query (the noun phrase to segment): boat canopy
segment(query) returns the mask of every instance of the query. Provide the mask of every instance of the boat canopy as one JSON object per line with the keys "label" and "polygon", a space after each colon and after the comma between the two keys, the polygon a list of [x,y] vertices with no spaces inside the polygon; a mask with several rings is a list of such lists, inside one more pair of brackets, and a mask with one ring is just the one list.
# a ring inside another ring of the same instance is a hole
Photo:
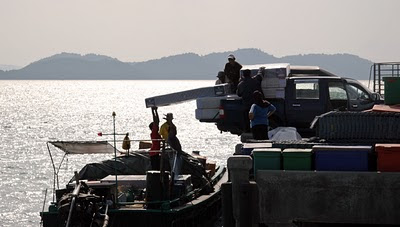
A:
{"label": "boat canopy", "polygon": [[[136,153],[132,153],[128,156],[119,156],[116,160],[112,159],[103,161],[99,163],[90,163],[85,165],[80,171],[78,175],[80,180],[99,180],[107,176],[116,174],[121,175],[145,175],[147,170],[151,169],[151,166],[149,158],[143,155]],[[75,181],[75,176],[68,182],[70,183]]]}
{"label": "boat canopy", "polygon": [[[91,163],[84,166],[79,173],[79,179],[84,180],[99,180],[107,176],[116,174],[121,175],[145,175],[147,171],[151,169],[150,159],[147,154],[142,154],[137,152],[133,152],[128,156],[120,156],[115,159],[106,160],[99,163]],[[209,182],[209,178],[204,167],[197,158],[190,155],[185,152],[181,152],[180,155],[182,159],[181,174],[190,174],[192,177],[192,181],[194,188],[201,188],[205,190],[211,190]],[[170,161],[168,158],[164,158],[163,164],[166,172],[171,170]],[[70,183],[75,181],[74,176],[70,181]],[[171,150],[166,152],[172,152]]]}
{"label": "boat canopy", "polygon": [[[147,152],[142,153],[138,151],[129,154],[129,156],[120,156],[115,159],[106,160],[99,163],[90,163],[84,166],[80,171],[78,175],[80,180],[99,180],[109,175],[145,175],[147,171],[151,169],[150,159]],[[49,141],[49,143],[65,152],[65,155],[70,154],[85,154],[114,153],[114,147],[106,141]],[[205,190],[211,190],[209,182],[210,179],[206,173],[205,169],[198,159],[184,152],[180,152],[179,154],[182,160],[181,174],[190,174],[192,177],[192,183],[195,188],[201,188]],[[171,170],[169,159],[168,157],[164,159],[163,164],[166,172]],[[54,171],[56,176],[58,172],[53,162]],[[166,150],[166,153],[173,153],[173,150]],[[70,183],[76,179],[73,177],[70,181]],[[49,149],[49,153],[51,157],[51,153]],[[58,177],[57,180],[57,186],[58,184]]]}
{"label": "boat canopy", "polygon": [[114,148],[111,144],[106,141],[50,141],[48,142],[63,151],[67,154],[91,154],[114,153]]}

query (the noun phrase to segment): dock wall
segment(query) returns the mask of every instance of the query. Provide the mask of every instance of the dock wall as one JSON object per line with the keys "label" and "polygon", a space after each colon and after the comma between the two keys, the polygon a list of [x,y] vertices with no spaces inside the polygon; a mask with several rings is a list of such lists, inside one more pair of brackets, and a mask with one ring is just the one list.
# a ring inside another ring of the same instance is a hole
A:
{"label": "dock wall", "polygon": [[260,222],[269,226],[280,225],[291,225],[297,221],[308,223],[342,223],[365,224],[387,224],[400,225],[400,173],[358,172],[293,171],[273,170],[258,170],[256,180],[259,190],[259,202]]}

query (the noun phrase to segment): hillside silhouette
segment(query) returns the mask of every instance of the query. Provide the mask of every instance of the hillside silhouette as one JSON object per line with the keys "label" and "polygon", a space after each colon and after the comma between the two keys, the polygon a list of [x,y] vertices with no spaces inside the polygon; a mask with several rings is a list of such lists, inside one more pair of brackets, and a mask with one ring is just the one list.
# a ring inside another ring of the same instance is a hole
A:
{"label": "hillside silhouette", "polygon": [[210,79],[215,79],[217,72],[223,70],[228,55],[233,53],[242,65],[251,64],[274,63],[289,63],[295,65],[316,65],[338,75],[361,80],[368,80],[370,67],[373,63],[370,61],[351,54],[317,54],[297,55],[287,56],[279,58],[273,56],[258,49],[239,49],[235,51],[213,53],[202,56],[192,53],[186,53],[143,62],[122,62],[117,59],[102,55],[90,54],[84,55],[69,53],[63,53],[54,55],[37,61],[17,70],[0,71],[0,79],[52,79],[75,80],[84,79],[109,80],[124,79],[128,80],[133,79],[183,79],[187,80]]}

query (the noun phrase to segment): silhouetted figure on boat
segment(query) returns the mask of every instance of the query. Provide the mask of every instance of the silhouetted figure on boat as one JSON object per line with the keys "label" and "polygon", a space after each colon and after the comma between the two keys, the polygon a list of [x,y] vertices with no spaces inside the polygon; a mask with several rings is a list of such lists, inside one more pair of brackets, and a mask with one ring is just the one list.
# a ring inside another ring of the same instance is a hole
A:
{"label": "silhouetted figure on boat", "polygon": [[151,132],[150,136],[152,140],[152,143],[149,154],[152,168],[152,170],[159,170],[160,168],[160,155],[159,151],[161,150],[161,146],[160,144],[162,139],[159,133],[159,116],[157,111],[157,107],[153,107],[151,108],[153,120],[149,125]]}
{"label": "silhouetted figure on boat", "polygon": [[180,174],[182,161],[181,155],[182,153],[182,148],[179,140],[177,137],[177,129],[174,123],[172,122],[173,118],[173,114],[168,112],[165,118],[163,118],[167,121],[161,126],[160,131],[160,135],[161,135],[163,139],[167,140],[167,141],[169,145],[175,152],[169,156],[170,158],[170,163],[172,171],[176,176]]}
{"label": "silhouetted figure on boat", "polygon": [[126,135],[123,140],[122,146],[122,150],[123,149],[127,151],[127,155],[129,155],[129,151],[131,147],[129,135],[129,133],[126,133]]}

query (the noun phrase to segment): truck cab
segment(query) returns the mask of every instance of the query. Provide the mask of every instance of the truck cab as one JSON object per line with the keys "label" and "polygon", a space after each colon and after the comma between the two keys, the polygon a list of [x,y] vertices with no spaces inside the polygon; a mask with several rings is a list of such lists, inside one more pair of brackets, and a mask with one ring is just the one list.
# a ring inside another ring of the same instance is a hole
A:
{"label": "truck cab", "polygon": [[[379,94],[373,93],[366,87],[356,80],[337,76],[316,66],[292,66],[288,64],[266,64],[264,65],[254,65],[244,66],[241,70],[250,69],[253,77],[259,72],[259,68],[264,67],[264,73],[261,84],[264,95],[277,109],[275,113],[270,117],[270,127],[274,128],[279,126],[292,127],[296,127],[302,136],[313,134],[310,124],[316,116],[333,110],[348,111],[360,111],[371,109],[373,105],[383,103]],[[245,131],[245,120],[245,110],[239,97],[231,98],[220,99],[220,106],[219,117],[214,121],[220,131],[225,131],[240,135]]]}

